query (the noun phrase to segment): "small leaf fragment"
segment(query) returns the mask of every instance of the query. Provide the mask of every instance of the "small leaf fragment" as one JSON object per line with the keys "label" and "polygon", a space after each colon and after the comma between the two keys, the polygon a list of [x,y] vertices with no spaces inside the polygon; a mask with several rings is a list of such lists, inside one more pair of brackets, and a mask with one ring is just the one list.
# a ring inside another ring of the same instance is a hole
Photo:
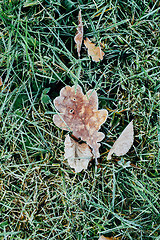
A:
{"label": "small leaf fragment", "polygon": [[104,237],[103,235],[101,236],[100,237],[98,240],[118,240],[118,238],[110,237]]}
{"label": "small leaf fragment", "polygon": [[59,97],[55,98],[54,102],[55,108],[61,113],[54,115],[53,120],[56,126],[68,131],[72,131],[74,136],[77,138],[80,138],[88,144],[92,148],[95,159],[97,165],[97,159],[100,155],[99,151],[100,143],[105,136],[102,132],[98,132],[102,124],[105,122],[108,115],[108,111],[104,109],[98,111],[98,100],[97,93],[93,90],[89,90],[86,95],[84,95],[80,86],[79,85],[75,86],[75,84],[73,87],[67,86],[61,89]]}
{"label": "small leaf fragment", "polygon": [[133,120],[132,120],[123,131],[119,137],[115,142],[112,148],[111,148],[107,157],[107,160],[110,160],[113,153],[117,155],[115,156],[122,156],[126,154],[128,152],[132,145],[134,140],[134,135],[133,124]]}
{"label": "small leaf fragment", "polygon": [[79,11],[78,20],[78,26],[76,35],[74,39],[76,43],[77,51],[79,59],[80,57],[80,52],[82,43],[83,35],[83,26],[82,19],[81,10]]}
{"label": "small leaf fragment", "polygon": [[2,79],[0,76],[0,88],[3,84]]}
{"label": "small leaf fragment", "polygon": [[93,61],[98,62],[101,60],[103,60],[104,53],[101,49],[100,47],[96,47],[95,44],[90,41],[89,38],[86,38],[86,40],[84,40],[84,44],[88,50],[88,55],[91,56]]}
{"label": "small leaf fragment", "polygon": [[91,154],[91,150],[89,147],[86,143],[83,143],[81,144],[72,139],[69,135],[67,135],[64,142],[65,146],[64,152],[65,150],[64,158],[68,160],[68,165],[69,163],[70,167],[75,169],[75,172],[80,172],[84,169],[87,169],[89,162],[93,156],[92,152]]}

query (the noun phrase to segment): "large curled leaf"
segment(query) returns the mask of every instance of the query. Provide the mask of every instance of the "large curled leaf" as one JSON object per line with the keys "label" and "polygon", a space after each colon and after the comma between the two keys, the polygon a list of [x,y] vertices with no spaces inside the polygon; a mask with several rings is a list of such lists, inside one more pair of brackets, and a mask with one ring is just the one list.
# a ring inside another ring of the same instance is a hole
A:
{"label": "large curled leaf", "polygon": [[78,20],[78,26],[76,35],[74,39],[75,40],[78,54],[79,59],[80,57],[80,52],[82,43],[83,35],[83,25],[82,21],[81,10],[79,11]]}
{"label": "large curled leaf", "polygon": [[89,162],[91,159],[93,155],[91,152],[91,150],[87,144],[85,143],[83,143],[81,144],[72,139],[68,134],[65,139],[65,150],[64,148],[65,153],[64,158],[68,160],[68,165],[69,163],[70,167],[75,169],[75,172],[81,172],[83,169],[87,169]]}
{"label": "large curled leaf", "polygon": [[134,140],[134,135],[133,124],[133,120],[132,120],[123,131],[119,137],[115,142],[112,148],[111,148],[107,157],[108,160],[110,160],[113,153],[117,154],[116,155],[116,156],[120,156],[124,155],[128,152],[132,145]]}
{"label": "large curled leaf", "polygon": [[64,130],[71,131],[76,138],[80,138],[84,141],[86,141],[89,146],[93,149],[94,156],[97,164],[97,158],[100,156],[99,151],[100,143],[103,139],[105,135],[101,132],[98,132],[101,126],[106,120],[108,114],[107,110],[101,109],[103,110],[98,110],[98,100],[97,93],[93,90],[89,90],[85,96],[83,93],[81,87],[78,85],[73,87],[67,86],[62,88],[60,92],[60,96],[54,100],[54,104],[56,108],[60,113],[53,116],[53,120],[56,125]]}
{"label": "large curled leaf", "polygon": [[85,41],[84,39],[84,44],[88,50],[88,55],[91,56],[93,61],[98,62],[103,59],[104,53],[101,49],[100,47],[96,47],[94,43],[92,43],[87,37]]}

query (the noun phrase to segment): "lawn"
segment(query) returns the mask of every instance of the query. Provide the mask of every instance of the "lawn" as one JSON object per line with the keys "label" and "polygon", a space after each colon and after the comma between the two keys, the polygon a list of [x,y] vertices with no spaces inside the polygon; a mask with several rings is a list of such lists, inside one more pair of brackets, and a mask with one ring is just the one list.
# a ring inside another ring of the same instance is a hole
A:
{"label": "lawn", "polygon": [[[119,240],[160,240],[160,167],[159,162],[160,152],[158,152],[160,136],[159,120],[160,56],[160,5],[158,0],[82,0],[76,1],[66,0],[62,1],[48,0],[2,0],[0,4],[0,74],[2,82],[0,89],[0,240],[16,240],[25,239],[30,240],[51,239],[86,240],[98,240],[101,235]],[[106,135],[101,143],[99,165],[92,160],[87,170],[77,173],[69,166],[67,161],[64,157],[64,140],[67,132],[54,125],[53,117],[56,112],[53,100],[59,95],[62,88],[67,85],[72,86],[78,83],[85,93],[92,88],[97,92],[99,101],[99,109],[108,109],[108,118],[99,130]],[[81,9],[84,28],[84,39],[87,37],[98,46],[102,48],[105,54],[103,60],[97,62],[93,62],[83,43],[79,60],[74,40],[77,29],[79,8]],[[107,160],[108,153],[113,144],[132,119],[134,126],[134,142],[128,153],[121,157],[113,156],[111,160]]]}

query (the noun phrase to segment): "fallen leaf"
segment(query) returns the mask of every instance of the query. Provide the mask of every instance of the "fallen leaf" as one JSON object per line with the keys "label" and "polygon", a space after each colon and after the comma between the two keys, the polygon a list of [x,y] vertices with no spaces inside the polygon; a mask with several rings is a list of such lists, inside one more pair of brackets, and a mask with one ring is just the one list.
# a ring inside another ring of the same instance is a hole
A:
{"label": "fallen leaf", "polygon": [[82,21],[81,10],[79,11],[78,20],[78,26],[76,35],[74,39],[76,43],[77,51],[79,59],[80,57],[80,52],[82,43],[83,35],[83,25]]}
{"label": "fallen leaf", "polygon": [[107,157],[108,160],[110,160],[113,153],[117,154],[116,155],[116,156],[120,156],[124,155],[128,152],[132,145],[134,140],[134,135],[133,124],[133,120],[132,120],[123,131],[119,137],[115,142],[112,148],[111,148]]}
{"label": "fallen leaf", "polygon": [[100,47],[96,47],[94,43],[92,43],[87,37],[85,41],[84,39],[84,44],[88,50],[88,55],[91,56],[93,61],[98,62],[103,59],[104,53],[101,49]]}
{"label": "fallen leaf", "polygon": [[80,172],[84,169],[87,169],[89,162],[93,156],[93,155],[89,146],[85,143],[83,143],[81,144],[72,139],[69,135],[67,135],[64,143],[65,147],[64,152],[65,150],[64,158],[68,160],[68,165],[69,163],[70,167],[75,169],[75,172]]}
{"label": "fallen leaf", "polygon": [[103,235],[101,236],[100,237],[98,240],[118,240],[118,238],[110,237],[104,237]]}
{"label": "fallen leaf", "polygon": [[3,84],[2,79],[0,76],[0,88]]}
{"label": "fallen leaf", "polygon": [[[99,236],[101,237],[97,240],[108,240],[108,238],[107,238],[102,235],[103,236]],[[111,239],[110,237],[109,239]]]}
{"label": "fallen leaf", "polygon": [[97,159],[100,155],[99,151],[100,143],[103,139],[105,137],[104,133],[98,131],[103,123],[105,122],[108,115],[108,111],[103,109],[98,111],[98,99],[96,91],[90,89],[85,96],[83,93],[81,87],[78,85],[73,87],[67,86],[61,89],[59,97],[55,98],[54,102],[55,108],[61,113],[54,115],[53,120],[56,126],[68,131],[72,131],[74,136],[77,138],[81,138],[82,140],[87,142],[88,145],[92,148],[95,159],[97,165]]}

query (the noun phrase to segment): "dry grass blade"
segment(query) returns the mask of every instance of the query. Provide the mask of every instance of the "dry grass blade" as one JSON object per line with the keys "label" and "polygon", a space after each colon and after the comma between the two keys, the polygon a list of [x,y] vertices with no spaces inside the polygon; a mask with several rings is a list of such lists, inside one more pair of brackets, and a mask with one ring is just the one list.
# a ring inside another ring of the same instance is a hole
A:
{"label": "dry grass blade", "polygon": [[93,150],[94,155],[97,163],[97,157],[100,157],[99,151],[100,143],[103,139],[105,135],[101,132],[98,132],[101,126],[106,120],[108,114],[107,110],[101,109],[103,110],[98,110],[98,99],[97,94],[94,90],[89,90],[85,96],[83,93],[81,88],[78,84],[77,87],[73,86],[74,87],[67,86],[60,90],[60,96],[54,100],[54,104],[56,108],[61,114],[54,115],[53,121],[56,125],[64,130],[69,130],[73,132],[73,134],[76,138],[80,138],[88,144]]}
{"label": "dry grass blade", "polygon": [[87,37],[85,41],[84,39],[84,44],[88,50],[88,55],[91,56],[93,61],[98,62],[101,60],[103,60],[104,53],[101,49],[100,47],[96,47],[94,43],[92,43]]}
{"label": "dry grass blade", "polygon": [[82,43],[83,35],[83,26],[82,19],[81,10],[79,11],[78,20],[78,26],[76,35],[74,39],[75,40],[78,54],[79,59],[80,57],[80,52]]}
{"label": "dry grass blade", "polygon": [[87,169],[89,162],[91,159],[93,155],[91,152],[91,150],[87,144],[85,143],[83,143],[81,144],[72,139],[68,134],[65,139],[65,150],[64,148],[65,153],[64,158],[68,160],[68,165],[69,163],[70,167],[75,169],[75,172],[81,172],[83,169]]}
{"label": "dry grass blade", "polygon": [[118,156],[120,156],[124,155],[128,152],[132,145],[134,140],[134,135],[133,124],[133,120],[132,120],[123,131],[119,137],[114,144],[112,148],[111,148],[107,157],[108,160],[110,160],[113,153],[114,153]]}

